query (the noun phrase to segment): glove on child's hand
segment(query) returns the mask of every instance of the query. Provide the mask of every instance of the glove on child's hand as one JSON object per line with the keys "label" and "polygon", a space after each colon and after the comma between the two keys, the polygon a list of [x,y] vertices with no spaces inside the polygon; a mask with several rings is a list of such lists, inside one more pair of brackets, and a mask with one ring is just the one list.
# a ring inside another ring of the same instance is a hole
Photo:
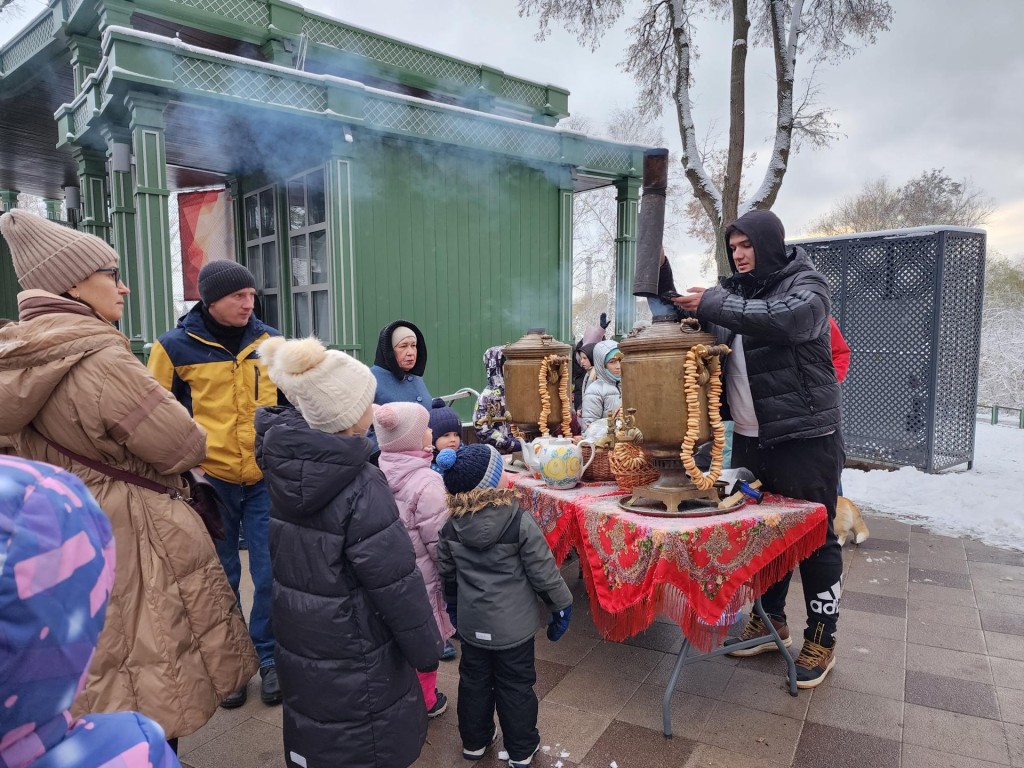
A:
{"label": "glove on child's hand", "polygon": [[548,639],[553,642],[557,641],[564,635],[568,628],[571,620],[572,606],[570,605],[560,611],[552,613],[548,623],[547,634]]}
{"label": "glove on child's hand", "polygon": [[446,612],[453,627],[457,628],[457,603],[447,603],[445,607]]}

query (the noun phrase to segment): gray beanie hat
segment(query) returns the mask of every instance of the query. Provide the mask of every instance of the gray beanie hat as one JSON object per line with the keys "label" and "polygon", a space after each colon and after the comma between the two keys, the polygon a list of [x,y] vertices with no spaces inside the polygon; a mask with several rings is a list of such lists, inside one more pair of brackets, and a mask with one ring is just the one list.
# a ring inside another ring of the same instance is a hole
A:
{"label": "gray beanie hat", "polygon": [[101,238],[62,225],[25,210],[15,209],[0,216],[0,232],[10,247],[13,264],[20,287],[25,290],[39,289],[60,295],[67,292],[75,285],[90,277],[97,270],[118,262],[118,253]]}
{"label": "gray beanie hat", "polygon": [[247,288],[255,288],[255,279],[251,272],[244,266],[234,261],[225,259],[208,262],[201,270],[198,279],[198,287],[202,302],[207,308],[216,301],[234,292]]}

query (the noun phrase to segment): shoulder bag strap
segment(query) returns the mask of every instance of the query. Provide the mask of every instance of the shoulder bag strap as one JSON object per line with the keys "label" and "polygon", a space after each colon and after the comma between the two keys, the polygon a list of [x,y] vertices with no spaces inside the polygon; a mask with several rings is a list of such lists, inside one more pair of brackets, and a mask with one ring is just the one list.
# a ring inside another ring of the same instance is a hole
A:
{"label": "shoulder bag strap", "polygon": [[60,453],[76,462],[114,479],[141,487],[159,493],[168,495],[176,499],[185,499],[177,489],[163,485],[157,482],[133,473],[119,469],[76,453],[53,441],[40,433],[45,442]]}

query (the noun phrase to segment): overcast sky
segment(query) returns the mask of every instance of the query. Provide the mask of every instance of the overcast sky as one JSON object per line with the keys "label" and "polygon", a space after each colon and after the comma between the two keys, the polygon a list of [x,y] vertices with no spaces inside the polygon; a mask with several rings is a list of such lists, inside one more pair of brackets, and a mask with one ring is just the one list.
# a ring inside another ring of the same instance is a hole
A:
{"label": "overcast sky", "polygon": [[[857,191],[865,181],[885,174],[896,185],[930,168],[942,168],[956,179],[967,177],[994,199],[998,208],[988,223],[989,248],[1014,256],[1024,254],[1024,99],[1020,95],[1024,81],[1024,0],[893,0],[895,15],[891,29],[847,61],[818,70],[824,102],[833,108],[843,136],[826,150],[803,150],[793,157],[775,208],[793,237],[804,232],[809,222],[829,209],[834,202]],[[302,0],[302,4],[359,26],[527,78],[564,87],[570,91],[570,110],[601,126],[612,109],[629,107],[633,102],[633,80],[618,67],[626,45],[626,31],[640,2],[634,1],[626,19],[606,35],[596,53],[580,47],[574,38],[557,28],[545,42],[535,41],[536,20],[518,18],[515,0],[399,0],[340,4],[333,0]],[[726,130],[730,26],[705,22],[697,41],[702,55],[696,65],[696,122],[702,135],[714,124],[723,137]],[[774,118],[774,70],[769,51],[756,49],[748,58],[747,148],[760,158],[748,185],[756,188],[768,158]],[[669,110],[663,122],[666,144],[676,153],[680,144],[673,111]],[[676,242],[673,262],[690,258],[702,249],[695,242]],[[41,0],[22,0],[27,12],[16,26],[44,7]],[[11,36],[11,23],[0,19],[0,41]],[[810,69],[798,61],[798,77]]]}

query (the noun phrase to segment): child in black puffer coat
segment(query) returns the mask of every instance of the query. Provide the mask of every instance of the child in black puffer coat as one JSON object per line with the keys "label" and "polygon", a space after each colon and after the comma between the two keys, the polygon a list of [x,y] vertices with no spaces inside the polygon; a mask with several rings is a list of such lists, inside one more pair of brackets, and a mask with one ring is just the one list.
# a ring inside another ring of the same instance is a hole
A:
{"label": "child in black puffer coat", "polygon": [[256,453],[267,482],[271,503],[270,543],[273,572],[272,617],[277,642],[275,659],[283,695],[283,742],[288,767],[343,766],[350,768],[405,768],[417,759],[426,736],[427,712],[415,670],[437,666],[442,644],[411,543],[383,473],[368,462],[373,448],[365,435],[372,421],[372,404],[376,383],[368,368],[343,352],[325,349],[317,339],[287,341],[274,337],[260,346],[271,380],[298,409],[279,407],[259,409],[256,419]]}

